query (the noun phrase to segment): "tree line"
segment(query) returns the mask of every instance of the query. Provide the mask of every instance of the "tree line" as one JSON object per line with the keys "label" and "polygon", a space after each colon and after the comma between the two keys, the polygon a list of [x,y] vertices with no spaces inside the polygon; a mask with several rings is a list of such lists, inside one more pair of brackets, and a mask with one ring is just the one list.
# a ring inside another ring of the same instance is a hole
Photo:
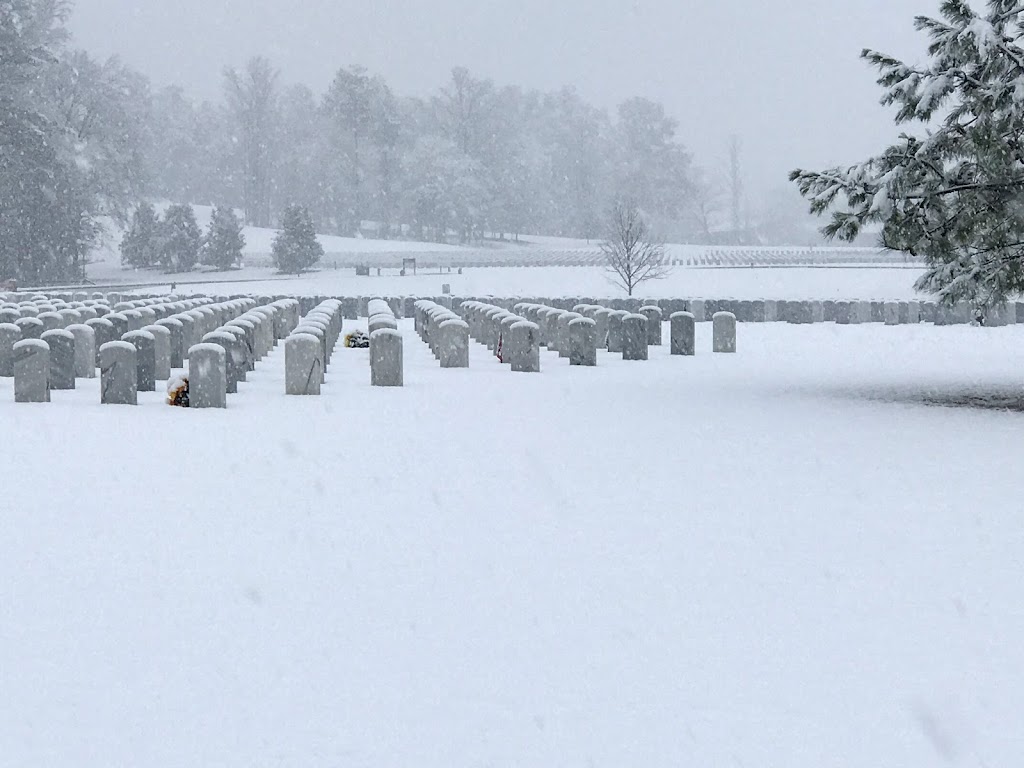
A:
{"label": "tree line", "polygon": [[[80,279],[104,216],[126,225],[141,200],[156,199],[240,209],[247,224],[277,227],[289,205],[307,209],[316,230],[324,233],[463,242],[528,234],[598,237],[611,200],[626,195],[668,236],[695,227],[691,205],[704,187],[671,117],[659,103],[639,97],[626,100],[611,114],[588,103],[572,87],[549,93],[496,84],[457,67],[446,84],[428,97],[401,97],[381,78],[355,66],[340,69],[324,93],[282,82],[272,63],[261,56],[223,74],[222,97],[198,102],[179,87],[153,88],[146,78],[115,58],[103,62],[71,46],[65,25],[71,6],[63,0],[8,0],[0,5],[0,192],[0,275],[32,282]],[[151,263],[170,268],[185,267],[189,259],[165,243]],[[193,237],[182,219],[177,221],[179,239]]]}
{"label": "tree line", "polygon": [[549,93],[497,85],[462,68],[453,69],[449,82],[428,98],[398,97],[384,79],[356,66],[340,69],[325,92],[319,95],[304,85],[283,85],[270,60],[256,56],[243,67],[226,71],[221,101],[196,103],[179,87],[164,88],[152,96],[152,116],[160,128],[151,148],[154,192],[169,199],[233,205],[245,211],[247,223],[270,227],[287,204],[299,204],[309,210],[319,231],[336,234],[467,242],[487,237],[512,238],[524,233],[582,237],[597,237],[612,198],[627,194],[662,228],[678,230],[685,226],[692,189],[690,156],[677,135],[678,125],[659,103],[642,98],[628,99],[612,115],[587,103],[571,88]]}

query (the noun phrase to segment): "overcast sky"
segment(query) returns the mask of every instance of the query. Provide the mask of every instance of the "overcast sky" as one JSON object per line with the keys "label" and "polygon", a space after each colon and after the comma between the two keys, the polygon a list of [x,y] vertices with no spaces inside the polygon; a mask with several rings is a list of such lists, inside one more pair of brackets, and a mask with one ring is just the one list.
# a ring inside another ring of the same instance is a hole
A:
{"label": "overcast sky", "polygon": [[253,54],[269,55],[287,82],[301,81],[321,93],[338,67],[358,63],[385,77],[399,95],[425,95],[444,83],[455,64],[501,83],[548,89],[574,84],[585,98],[607,108],[634,94],[658,100],[679,120],[681,137],[703,166],[723,165],[728,134],[742,137],[749,186],[762,189],[785,184],[785,172],[797,165],[812,167],[854,161],[878,150],[896,133],[890,113],[878,105],[879,88],[858,53],[866,46],[918,60],[925,47],[911,26],[914,14],[934,14],[939,0],[731,0],[308,0],[291,4],[277,0],[176,0],[172,2],[141,2],[137,0],[77,0],[70,23],[77,45],[101,56],[116,54],[160,85],[176,82],[201,98],[218,97],[223,67],[240,65]]}

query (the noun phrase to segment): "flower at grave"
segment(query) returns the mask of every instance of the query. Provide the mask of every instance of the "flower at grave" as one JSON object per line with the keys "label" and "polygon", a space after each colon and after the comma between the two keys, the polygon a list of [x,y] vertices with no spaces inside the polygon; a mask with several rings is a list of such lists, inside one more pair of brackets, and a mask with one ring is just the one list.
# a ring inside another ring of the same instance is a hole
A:
{"label": "flower at grave", "polygon": [[167,387],[167,403],[172,406],[183,407],[189,407],[189,382],[187,376],[181,375],[170,378]]}

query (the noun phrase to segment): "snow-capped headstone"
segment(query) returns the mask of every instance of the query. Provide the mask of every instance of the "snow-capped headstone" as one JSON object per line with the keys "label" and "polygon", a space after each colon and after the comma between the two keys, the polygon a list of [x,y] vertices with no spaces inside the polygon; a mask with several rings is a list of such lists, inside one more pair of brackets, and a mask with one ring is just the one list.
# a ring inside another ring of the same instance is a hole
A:
{"label": "snow-capped headstone", "polygon": [[371,386],[398,387],[403,386],[403,341],[401,333],[396,330],[388,328],[383,328],[370,335]]}
{"label": "snow-capped headstone", "polygon": [[99,367],[100,349],[106,342],[117,340],[121,339],[116,334],[112,323],[104,317],[86,321],[85,325],[93,330],[94,334],[96,355],[95,365]]}
{"label": "snow-capped headstone", "polygon": [[324,377],[323,349],[321,339],[311,333],[296,331],[285,340],[285,390],[287,395],[320,395]]}
{"label": "snow-capped headstone", "polygon": [[97,353],[95,333],[92,327],[82,324],[70,325],[66,330],[74,335],[74,373],[77,378],[96,378]]}
{"label": "snow-capped headstone", "polygon": [[899,302],[888,301],[883,303],[883,321],[886,326],[894,326],[900,324],[900,307]]}
{"label": "snow-capped headstone", "polygon": [[49,384],[51,390],[70,390],[75,389],[75,336],[63,328],[45,331],[40,339],[48,345],[50,365]]}
{"label": "snow-capped headstone", "polygon": [[652,305],[646,305],[640,308],[639,313],[647,318],[648,345],[662,346],[662,330],[663,314],[659,307]]}
{"label": "snow-capped headstone", "polygon": [[526,320],[521,320],[511,325],[510,329],[513,352],[511,362],[511,371],[516,372],[540,372],[540,349],[539,336],[540,330],[537,324]]}
{"label": "snow-capped headstone", "polygon": [[43,332],[62,329],[65,327],[65,322],[61,315],[54,312],[44,312],[39,314],[38,318],[43,324]]}
{"label": "snow-capped headstone", "polygon": [[[225,326],[218,330],[205,335],[201,342],[205,344],[216,344],[224,349],[225,355],[225,381],[226,393],[233,394],[238,393],[238,383],[245,380],[247,365],[247,350],[243,338],[241,337],[242,331],[234,326]],[[238,332],[233,334],[232,330]]]}
{"label": "snow-capped headstone", "polygon": [[436,332],[436,348],[441,368],[469,368],[469,327],[464,321],[452,318],[443,321],[438,324]]}
{"label": "snow-capped headstone", "polygon": [[557,320],[558,344],[558,349],[559,357],[567,359],[571,358],[571,344],[570,323],[574,320],[583,316],[570,311],[563,311]]}
{"label": "snow-capped headstone", "polygon": [[14,374],[14,352],[13,348],[16,343],[21,340],[21,332],[17,325],[10,323],[0,323],[0,377],[11,378]]}
{"label": "snow-capped headstone", "polygon": [[22,340],[33,339],[39,339],[44,331],[45,327],[42,321],[35,317],[22,317],[14,323],[20,330]]}
{"label": "snow-capped headstone", "polygon": [[[590,367],[597,365],[597,325],[594,320],[584,317],[577,317],[569,322],[570,365]],[[660,326],[660,309],[659,311],[659,328]]]}
{"label": "snow-capped headstone", "polygon": [[125,341],[113,341],[103,344],[99,349],[99,362],[101,383],[101,404],[130,405],[137,405],[137,354],[135,346]]}
{"label": "snow-capped headstone", "polygon": [[736,318],[732,313],[720,312],[713,316],[713,352],[718,353],[736,353]]}
{"label": "snow-capped headstone", "polygon": [[126,333],[121,339],[132,344],[136,349],[137,389],[141,392],[151,392],[156,391],[156,340],[152,333],[140,329]]}
{"label": "snow-capped headstone", "polygon": [[169,329],[163,326],[154,324],[146,326],[143,330],[152,334],[154,338],[154,376],[157,381],[168,381],[171,374],[171,333]]}
{"label": "snow-capped headstone", "polygon": [[670,318],[670,351],[671,355],[691,356],[695,355],[696,348],[695,337],[695,319],[691,312],[675,312]]}
{"label": "snow-capped headstone", "polygon": [[644,315],[628,313],[622,318],[622,360],[648,360],[648,342],[647,319]]}
{"label": "snow-capped headstone", "polygon": [[15,403],[33,403],[50,402],[49,376],[50,372],[50,349],[46,342],[35,338],[18,341],[13,347],[14,385]]}
{"label": "snow-capped headstone", "polygon": [[185,342],[184,333],[184,326],[181,320],[174,316],[157,321],[157,325],[161,326],[167,329],[170,335],[169,361],[171,369],[179,369],[183,367],[184,363]]}
{"label": "snow-capped headstone", "polygon": [[189,404],[191,408],[227,408],[227,388],[226,357],[224,349],[220,345],[209,343],[201,343],[190,348],[188,373],[189,385]]}

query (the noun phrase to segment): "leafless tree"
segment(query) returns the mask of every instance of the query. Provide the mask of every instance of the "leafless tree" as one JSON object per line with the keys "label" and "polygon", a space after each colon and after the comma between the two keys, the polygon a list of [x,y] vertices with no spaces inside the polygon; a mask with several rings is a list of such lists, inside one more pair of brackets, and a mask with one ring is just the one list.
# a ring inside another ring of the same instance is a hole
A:
{"label": "leafless tree", "polygon": [[601,247],[612,282],[625,290],[630,297],[638,285],[649,280],[665,278],[669,270],[664,262],[665,251],[664,244],[652,237],[648,224],[635,202],[616,202],[609,215],[608,231],[604,242]]}
{"label": "leafless tree", "polygon": [[712,236],[712,230],[715,224],[723,210],[722,189],[721,184],[702,169],[698,168],[693,170],[688,205],[688,212],[704,241],[710,244]]}

